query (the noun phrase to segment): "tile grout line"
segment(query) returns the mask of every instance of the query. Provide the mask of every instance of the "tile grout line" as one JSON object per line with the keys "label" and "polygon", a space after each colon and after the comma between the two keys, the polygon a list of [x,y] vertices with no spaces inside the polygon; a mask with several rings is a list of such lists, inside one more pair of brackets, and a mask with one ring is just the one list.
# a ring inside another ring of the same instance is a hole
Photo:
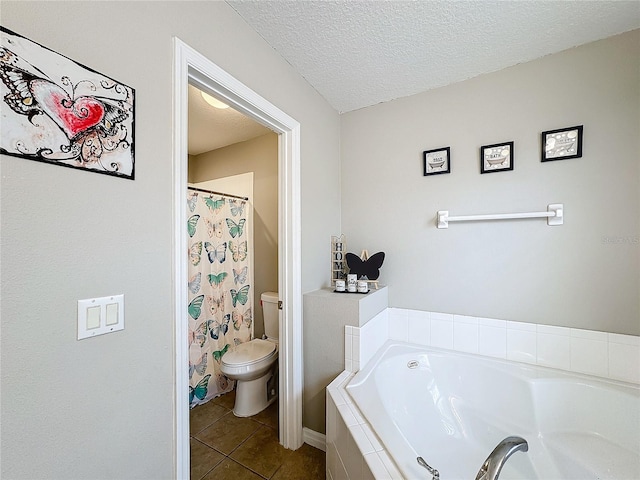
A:
{"label": "tile grout line", "polygon": [[212,426],[223,418],[232,413],[232,410],[218,404],[218,406],[228,411],[227,412],[194,434],[190,434],[190,438],[222,455],[224,457],[202,476],[199,480],[205,477],[209,474],[216,468],[226,459],[233,462],[243,468],[257,475],[262,479],[267,480],[273,477],[284,464],[279,465],[278,467],[271,477],[266,477],[250,467],[231,457],[232,454],[253,437],[264,427],[277,432],[277,428],[275,428],[266,420],[250,419],[258,424],[258,428],[236,446],[232,451],[227,454],[208,444],[200,440],[194,436]]}
{"label": "tile grout line", "polygon": [[210,473],[223,462],[226,457],[226,455],[218,450],[190,435],[190,439],[196,441],[201,444],[209,448],[222,455],[223,455],[223,458],[202,475],[199,479],[191,479],[194,480],[201,480],[205,477]]}
{"label": "tile grout line", "polygon": [[[191,480],[201,480],[209,475],[227,459],[234,464],[255,475],[261,480],[269,480],[275,478],[281,470],[286,474],[286,469],[282,470],[286,464],[286,459],[279,464],[274,472],[268,477],[260,473],[249,466],[244,464],[242,459],[236,459],[231,456],[260,432],[265,428],[271,433],[275,433],[277,438],[278,426],[276,421],[274,426],[273,412],[259,417],[260,418],[246,417],[256,423],[256,429],[237,445],[227,454],[199,439],[195,436],[210,428],[233,412],[232,410],[216,402],[215,404],[226,412],[201,429],[197,432],[190,432],[190,439],[207,448],[212,450],[221,456],[220,460],[201,476]],[[207,416],[204,417],[200,416],[200,421]],[[324,474],[326,467],[321,471]]]}

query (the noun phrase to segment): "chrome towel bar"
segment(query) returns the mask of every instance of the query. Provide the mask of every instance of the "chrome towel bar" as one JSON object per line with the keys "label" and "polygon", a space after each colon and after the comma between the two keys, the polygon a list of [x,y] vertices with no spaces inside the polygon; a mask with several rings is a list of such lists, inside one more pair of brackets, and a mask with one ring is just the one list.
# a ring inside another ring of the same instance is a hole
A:
{"label": "chrome towel bar", "polygon": [[518,213],[496,214],[473,215],[459,216],[449,216],[449,211],[443,210],[437,212],[437,228],[441,229],[448,228],[449,222],[464,221],[499,220],[533,218],[547,218],[547,224],[551,226],[559,225],[563,225],[563,204],[549,204],[546,212],[532,212]]}

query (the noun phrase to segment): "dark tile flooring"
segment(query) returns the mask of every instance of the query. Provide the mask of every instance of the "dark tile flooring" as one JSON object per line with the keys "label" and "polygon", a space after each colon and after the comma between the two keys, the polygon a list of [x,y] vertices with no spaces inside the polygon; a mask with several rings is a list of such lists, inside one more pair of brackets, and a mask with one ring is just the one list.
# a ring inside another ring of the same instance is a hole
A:
{"label": "dark tile flooring", "polygon": [[193,408],[190,413],[191,480],[319,480],[325,478],[325,452],[305,444],[296,451],[286,449],[278,443],[278,401],[255,416],[244,418],[235,417],[232,411],[235,399],[235,391],[214,399],[207,403]]}

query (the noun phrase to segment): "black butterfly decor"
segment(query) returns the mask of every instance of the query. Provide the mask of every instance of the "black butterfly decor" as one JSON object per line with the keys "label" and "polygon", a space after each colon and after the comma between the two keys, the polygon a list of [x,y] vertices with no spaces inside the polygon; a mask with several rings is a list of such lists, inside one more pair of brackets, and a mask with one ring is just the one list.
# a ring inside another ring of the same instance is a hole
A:
{"label": "black butterfly decor", "polygon": [[380,274],[379,270],[383,263],[385,256],[385,252],[379,252],[364,260],[352,253],[347,253],[345,256],[347,264],[349,268],[349,273],[356,274],[360,280],[364,275],[369,280],[377,280]]}

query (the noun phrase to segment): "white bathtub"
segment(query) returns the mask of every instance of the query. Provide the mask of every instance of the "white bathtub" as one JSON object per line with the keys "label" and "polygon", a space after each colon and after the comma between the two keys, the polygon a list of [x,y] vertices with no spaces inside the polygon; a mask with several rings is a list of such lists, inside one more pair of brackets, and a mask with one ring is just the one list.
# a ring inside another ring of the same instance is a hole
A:
{"label": "white bathtub", "polygon": [[473,355],[389,341],[380,351],[378,357],[353,377],[346,389],[406,479],[430,479],[428,472],[417,464],[416,458],[420,456],[440,473],[440,480],[473,480],[485,459],[499,442],[507,436],[518,435],[528,440],[528,452],[517,452],[508,459],[500,475],[501,480],[521,479],[536,480],[640,479],[640,386],[632,384]]}

